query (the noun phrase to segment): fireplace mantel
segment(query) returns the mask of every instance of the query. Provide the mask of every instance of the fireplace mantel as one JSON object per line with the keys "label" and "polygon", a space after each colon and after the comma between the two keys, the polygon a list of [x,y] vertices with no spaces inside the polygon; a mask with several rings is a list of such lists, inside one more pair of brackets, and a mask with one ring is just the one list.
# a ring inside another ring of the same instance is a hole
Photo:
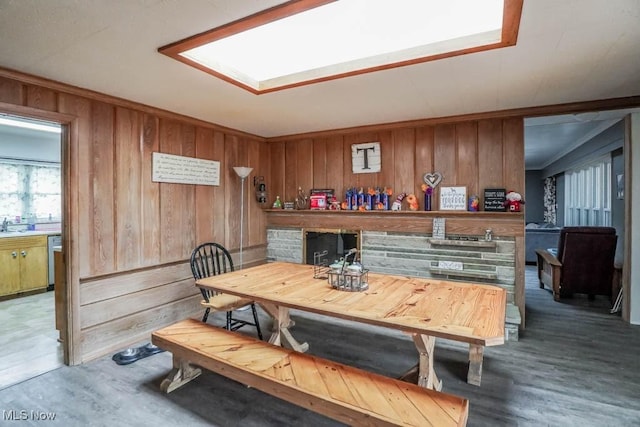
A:
{"label": "fireplace mantel", "polygon": [[524,213],[498,212],[434,211],[350,211],[266,209],[267,226],[278,227],[339,229],[384,231],[416,233],[432,233],[433,218],[445,218],[446,234],[473,235],[484,235],[487,229],[491,229],[493,236],[514,237],[524,237]]}

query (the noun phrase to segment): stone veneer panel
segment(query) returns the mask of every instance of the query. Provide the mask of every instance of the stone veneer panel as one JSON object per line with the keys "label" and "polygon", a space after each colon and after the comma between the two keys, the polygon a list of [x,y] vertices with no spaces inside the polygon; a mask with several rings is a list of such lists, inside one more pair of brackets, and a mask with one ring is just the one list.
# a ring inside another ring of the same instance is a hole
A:
{"label": "stone veneer panel", "polygon": [[267,261],[280,261],[298,263],[303,263],[303,254],[302,229],[280,228],[269,228],[267,231]]}

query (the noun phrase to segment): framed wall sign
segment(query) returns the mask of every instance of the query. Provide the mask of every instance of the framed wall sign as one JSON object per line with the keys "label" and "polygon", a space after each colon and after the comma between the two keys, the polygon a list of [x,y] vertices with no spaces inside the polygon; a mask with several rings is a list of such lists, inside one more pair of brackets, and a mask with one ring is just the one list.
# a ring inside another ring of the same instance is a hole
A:
{"label": "framed wall sign", "polygon": [[467,190],[465,186],[459,186],[457,187],[440,187],[440,201],[439,210],[460,210],[467,211]]}
{"label": "framed wall sign", "polygon": [[380,142],[369,142],[371,143],[354,144],[351,146],[352,152],[352,171],[354,174],[369,173],[376,173],[381,171],[381,161]]}
{"label": "framed wall sign", "polygon": [[220,176],[220,162],[204,159],[187,157],[156,152],[152,152],[152,181],[157,182],[219,186]]}

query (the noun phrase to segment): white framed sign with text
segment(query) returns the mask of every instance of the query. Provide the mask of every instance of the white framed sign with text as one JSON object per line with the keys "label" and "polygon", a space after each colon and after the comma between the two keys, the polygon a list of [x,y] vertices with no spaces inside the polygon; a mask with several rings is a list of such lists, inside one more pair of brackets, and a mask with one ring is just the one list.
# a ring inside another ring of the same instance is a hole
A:
{"label": "white framed sign with text", "polygon": [[457,187],[440,187],[440,201],[439,210],[460,210],[467,211],[467,190],[465,186],[459,186]]}

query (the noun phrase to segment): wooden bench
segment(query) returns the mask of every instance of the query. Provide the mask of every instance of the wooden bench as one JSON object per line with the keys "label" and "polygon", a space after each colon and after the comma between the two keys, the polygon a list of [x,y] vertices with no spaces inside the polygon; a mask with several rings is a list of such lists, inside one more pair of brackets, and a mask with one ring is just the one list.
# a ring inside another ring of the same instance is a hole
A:
{"label": "wooden bench", "polygon": [[281,347],[195,320],[188,319],[152,333],[152,343],[172,353],[174,368],[161,385],[161,389],[168,393],[200,375],[201,371],[191,363],[287,401],[351,425],[371,426],[388,425],[425,426],[466,426],[468,414],[468,400],[459,397],[423,388],[419,386]]}

